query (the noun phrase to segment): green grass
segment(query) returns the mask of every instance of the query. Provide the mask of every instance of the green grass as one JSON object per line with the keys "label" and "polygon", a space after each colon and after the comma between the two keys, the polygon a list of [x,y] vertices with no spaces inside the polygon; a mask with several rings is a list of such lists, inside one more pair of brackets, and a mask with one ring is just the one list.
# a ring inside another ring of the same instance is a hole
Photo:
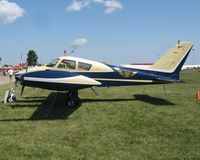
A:
{"label": "green grass", "polygon": [[[167,92],[166,98],[162,85],[137,86],[105,88],[95,88],[99,95],[98,97],[89,89],[79,91],[82,102],[81,106],[74,109],[65,108],[65,94],[47,91],[39,89],[25,88],[23,97],[19,97],[20,87],[17,91],[18,103],[0,104],[0,159],[5,160],[17,159],[21,160],[26,159],[46,159],[50,160],[69,159],[107,159],[111,160],[146,159],[200,159],[200,101],[195,100],[195,93],[200,87],[200,73],[196,71],[184,71],[181,75],[181,79],[188,83],[170,84],[165,85]],[[5,90],[9,89],[12,85],[9,84],[0,86],[0,98],[3,98]],[[53,99],[58,93],[53,109],[49,112]]]}

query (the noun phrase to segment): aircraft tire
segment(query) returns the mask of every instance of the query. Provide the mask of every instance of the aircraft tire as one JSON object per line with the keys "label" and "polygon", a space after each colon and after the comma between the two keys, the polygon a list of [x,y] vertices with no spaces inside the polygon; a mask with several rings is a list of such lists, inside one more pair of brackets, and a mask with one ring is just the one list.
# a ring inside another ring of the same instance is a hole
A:
{"label": "aircraft tire", "polygon": [[67,102],[67,106],[70,108],[72,108],[76,106],[76,105],[75,101],[71,100],[70,100],[68,101]]}

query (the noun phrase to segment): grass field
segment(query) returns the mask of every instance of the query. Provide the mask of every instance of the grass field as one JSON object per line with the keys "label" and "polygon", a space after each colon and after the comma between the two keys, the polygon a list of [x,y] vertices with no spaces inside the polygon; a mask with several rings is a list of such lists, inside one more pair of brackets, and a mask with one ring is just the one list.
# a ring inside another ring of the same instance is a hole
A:
{"label": "grass field", "polygon": [[[200,72],[194,71],[183,71],[180,78],[187,83],[173,84],[166,84],[167,98],[161,85],[136,86],[107,88],[95,88],[99,95],[98,97],[89,89],[80,91],[81,104],[78,108],[70,109],[65,107],[65,94],[47,91],[39,89],[25,88],[23,97],[19,97],[20,87],[17,91],[17,96],[18,100],[16,103],[0,104],[0,159],[5,160],[42,159],[54,160],[65,159],[89,159],[116,160],[143,159],[200,159],[200,101],[195,100],[195,91],[200,88]],[[12,85],[9,84],[0,86],[0,98],[3,98],[5,90],[9,89]]]}

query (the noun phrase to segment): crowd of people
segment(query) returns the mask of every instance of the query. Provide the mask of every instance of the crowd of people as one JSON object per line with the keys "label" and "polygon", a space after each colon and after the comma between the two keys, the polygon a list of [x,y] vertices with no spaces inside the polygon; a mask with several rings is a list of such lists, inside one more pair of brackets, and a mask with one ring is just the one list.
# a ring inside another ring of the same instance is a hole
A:
{"label": "crowd of people", "polygon": [[15,72],[12,68],[8,69],[7,71],[5,70],[3,70],[3,74],[4,76],[8,76],[9,78],[10,83],[13,79]]}

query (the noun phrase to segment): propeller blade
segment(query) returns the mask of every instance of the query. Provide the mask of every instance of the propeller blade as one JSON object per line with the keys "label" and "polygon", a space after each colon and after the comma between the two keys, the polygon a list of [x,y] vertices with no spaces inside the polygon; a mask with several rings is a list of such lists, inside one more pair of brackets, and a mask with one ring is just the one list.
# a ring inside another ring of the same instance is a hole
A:
{"label": "propeller blade", "polygon": [[23,93],[25,86],[26,85],[22,84],[21,91],[21,95],[22,97]]}

